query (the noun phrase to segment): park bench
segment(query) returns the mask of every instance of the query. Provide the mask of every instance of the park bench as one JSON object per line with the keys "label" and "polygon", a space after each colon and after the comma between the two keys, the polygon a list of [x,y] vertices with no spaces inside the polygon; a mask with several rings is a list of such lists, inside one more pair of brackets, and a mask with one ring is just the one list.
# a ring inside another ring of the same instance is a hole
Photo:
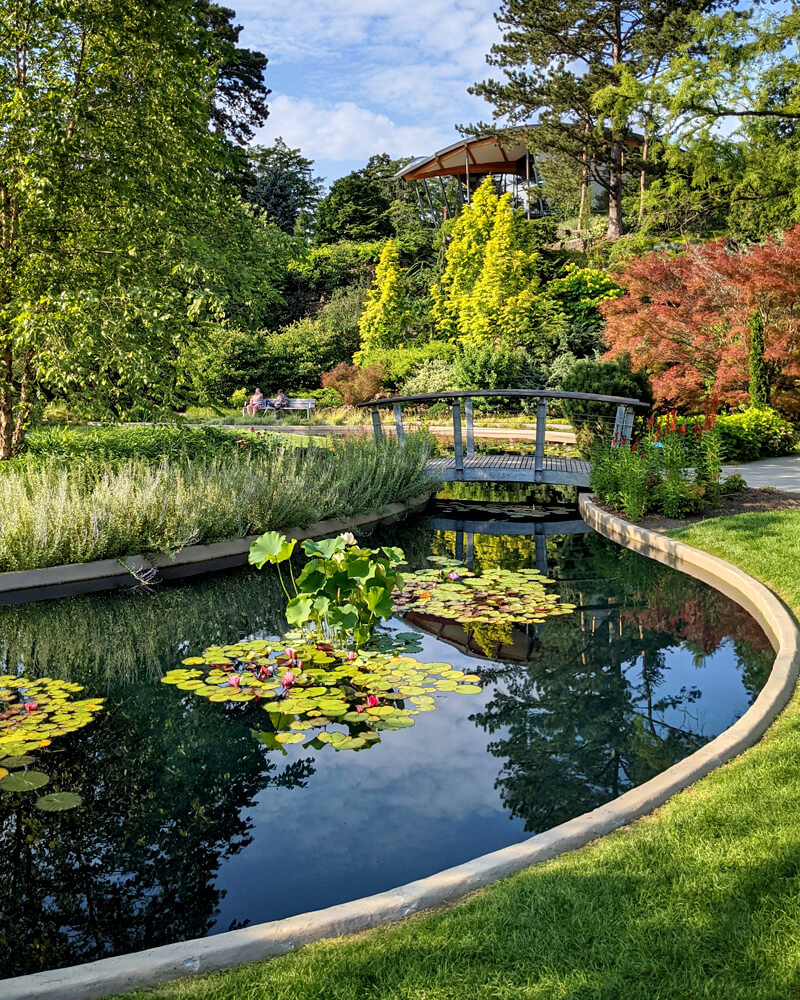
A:
{"label": "park bench", "polygon": [[[288,398],[286,405],[278,410],[272,410],[277,414],[293,411],[305,411],[308,419],[312,411],[316,406],[316,400],[309,398]],[[274,399],[265,399],[256,405],[257,409],[265,411],[272,408],[267,404],[274,404]],[[247,416],[247,409],[250,404],[246,403],[242,410],[242,416]]]}

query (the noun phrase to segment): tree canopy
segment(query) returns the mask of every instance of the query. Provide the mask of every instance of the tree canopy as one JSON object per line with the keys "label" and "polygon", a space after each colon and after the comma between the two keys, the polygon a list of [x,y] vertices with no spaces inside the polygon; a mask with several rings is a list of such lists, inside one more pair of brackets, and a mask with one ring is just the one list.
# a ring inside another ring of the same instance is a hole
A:
{"label": "tree canopy", "polygon": [[90,396],[96,405],[117,413],[121,405],[147,407],[174,406],[181,398],[181,357],[190,354],[209,327],[243,312],[262,319],[277,300],[276,282],[286,253],[267,226],[258,225],[223,179],[228,144],[209,130],[210,111],[217,88],[210,52],[216,36],[200,23],[192,0],[66,0],[6,5],[0,8],[0,35],[10,42],[0,50],[0,457],[9,457],[21,447],[35,393]]}

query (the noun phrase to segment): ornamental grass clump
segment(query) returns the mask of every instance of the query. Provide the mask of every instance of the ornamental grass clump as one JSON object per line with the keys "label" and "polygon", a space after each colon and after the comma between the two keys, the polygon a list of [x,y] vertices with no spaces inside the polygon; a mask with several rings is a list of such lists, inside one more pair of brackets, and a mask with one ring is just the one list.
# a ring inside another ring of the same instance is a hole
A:
{"label": "ornamental grass clump", "polygon": [[145,551],[169,552],[193,544],[202,544],[295,526],[304,527],[320,519],[380,511],[393,502],[406,502],[434,486],[425,469],[427,450],[425,443],[409,435],[404,444],[360,440],[329,447],[285,448],[278,444],[254,453],[246,450],[205,458],[163,458],[159,463],[133,458],[106,470],[94,463],[23,465],[4,471],[0,478],[0,572],[128,556]]}

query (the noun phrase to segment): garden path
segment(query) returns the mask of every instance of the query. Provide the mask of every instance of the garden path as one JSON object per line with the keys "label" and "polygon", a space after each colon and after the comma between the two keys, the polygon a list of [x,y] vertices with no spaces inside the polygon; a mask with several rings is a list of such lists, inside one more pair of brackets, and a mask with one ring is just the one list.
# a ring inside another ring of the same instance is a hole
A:
{"label": "garden path", "polygon": [[785,456],[744,463],[729,464],[723,467],[723,477],[735,474],[740,474],[751,488],[773,487],[782,491],[800,493],[800,454]]}

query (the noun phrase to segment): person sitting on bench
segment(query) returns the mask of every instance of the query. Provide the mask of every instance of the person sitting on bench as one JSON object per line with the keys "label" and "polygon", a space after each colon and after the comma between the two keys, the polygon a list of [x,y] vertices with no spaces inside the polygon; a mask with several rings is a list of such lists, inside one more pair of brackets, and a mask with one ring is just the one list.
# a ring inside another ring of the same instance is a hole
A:
{"label": "person sitting on bench", "polygon": [[257,410],[264,408],[264,397],[259,387],[255,391],[251,397],[246,408],[247,414],[252,417],[256,414]]}
{"label": "person sitting on bench", "polygon": [[278,393],[274,400],[267,400],[267,407],[277,411],[287,407],[289,401],[282,388]]}

